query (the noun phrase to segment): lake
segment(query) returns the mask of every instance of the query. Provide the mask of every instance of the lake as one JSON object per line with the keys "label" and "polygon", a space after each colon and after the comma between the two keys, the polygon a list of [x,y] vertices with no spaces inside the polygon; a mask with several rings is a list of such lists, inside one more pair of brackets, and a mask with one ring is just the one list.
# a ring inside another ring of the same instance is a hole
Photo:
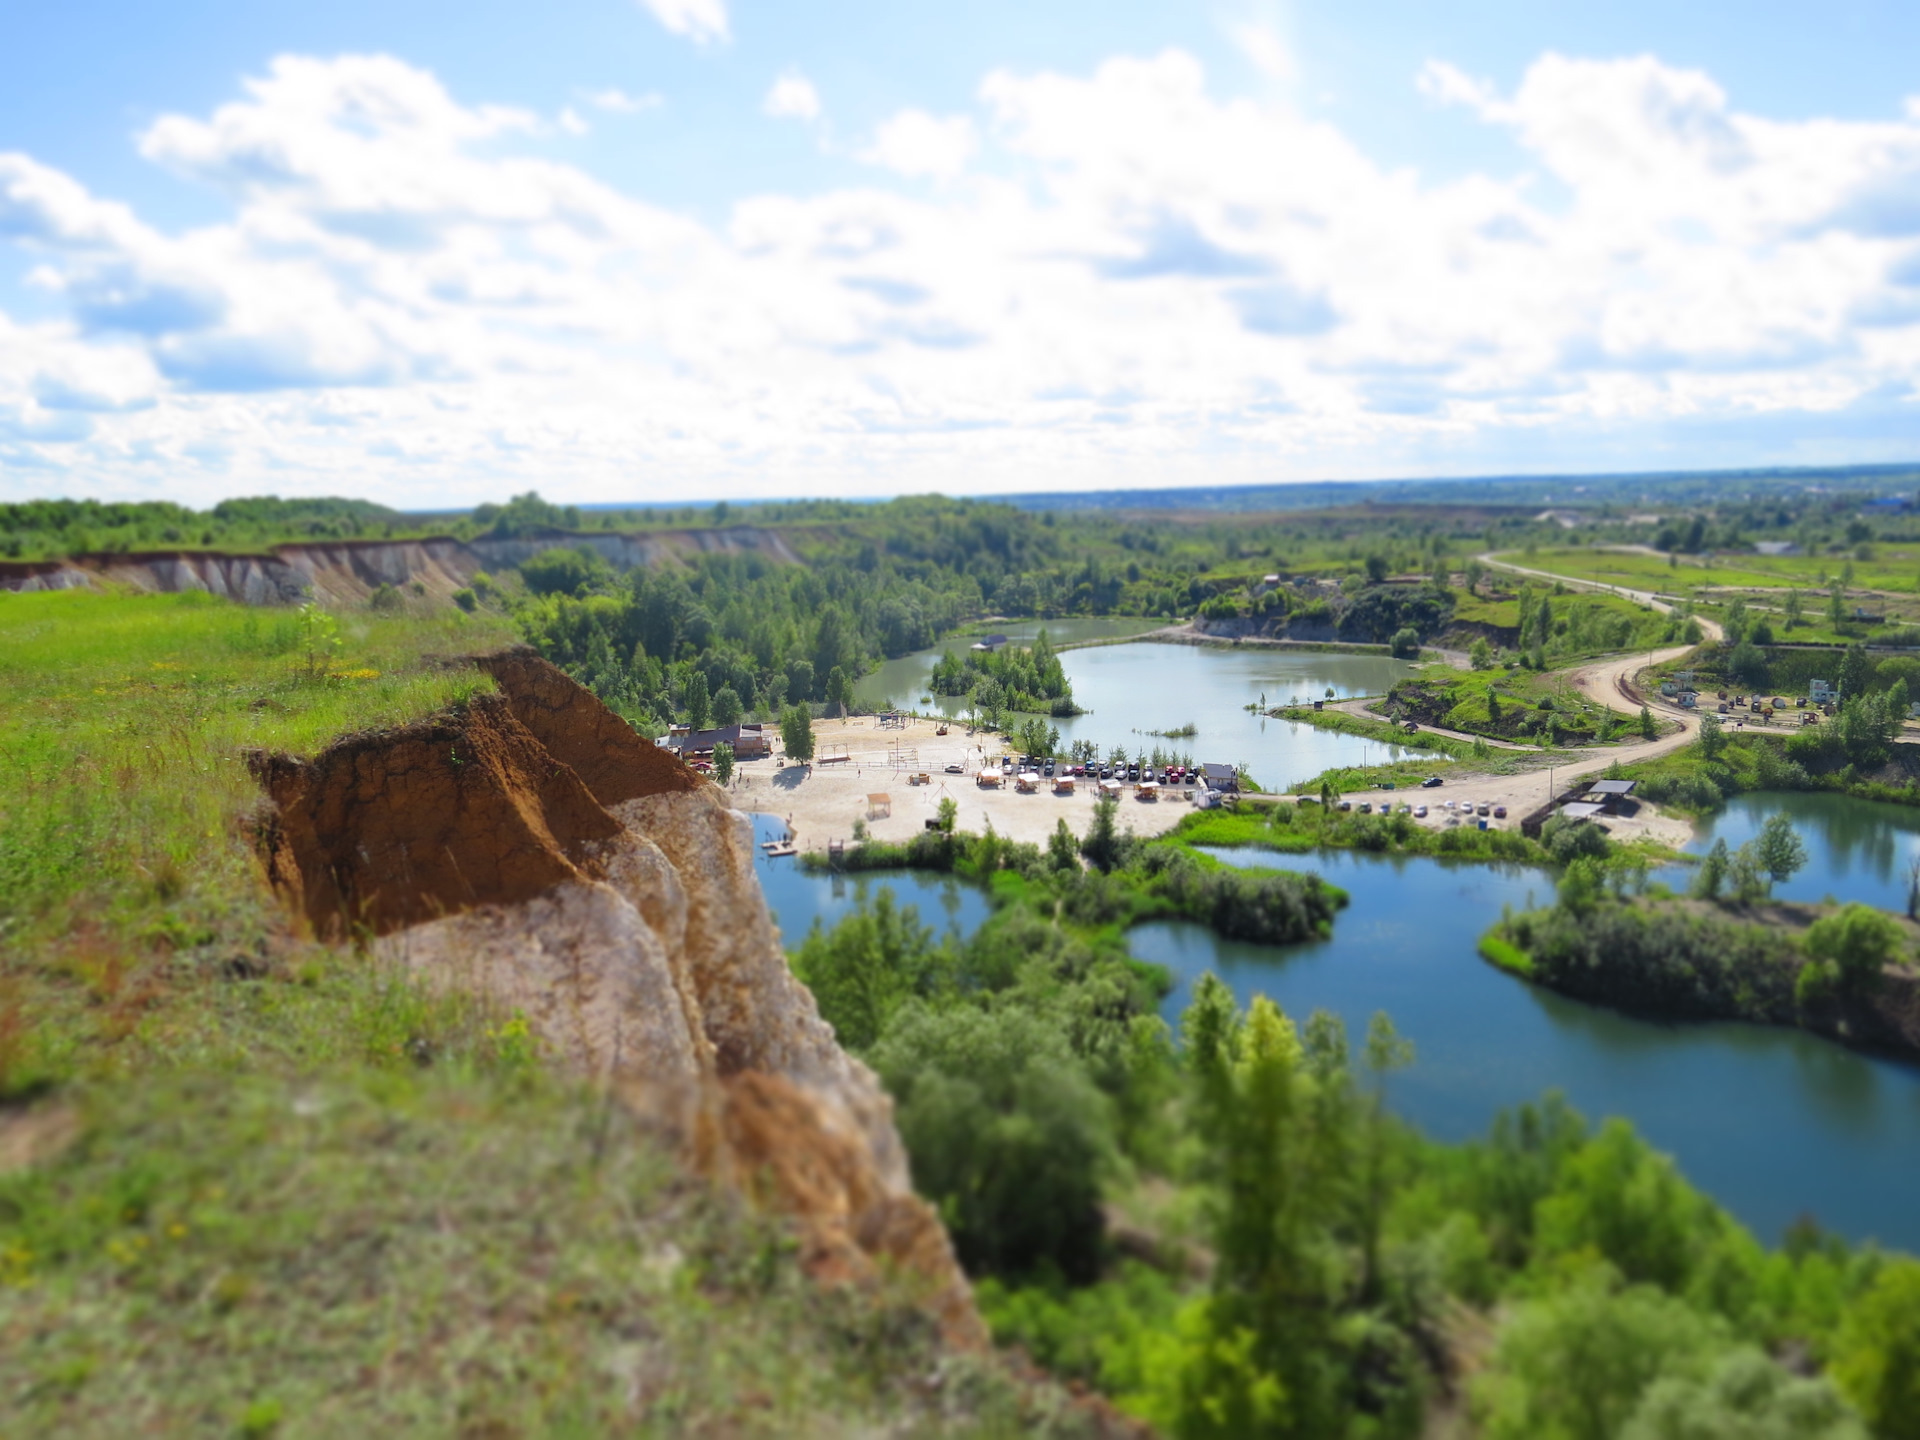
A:
{"label": "lake", "polygon": [[1341,1015],[1357,1048],[1372,1012],[1383,1009],[1418,1050],[1418,1062],[1390,1084],[1395,1109],[1436,1139],[1457,1140],[1483,1133],[1495,1112],[1558,1087],[1590,1120],[1623,1115],[1656,1147],[1673,1155],[1687,1176],[1770,1242],[1802,1213],[1856,1240],[1871,1237],[1914,1251],[1920,1244],[1920,1066],[1860,1054],[1796,1030],[1728,1023],[1686,1025],[1645,1021],[1576,1002],[1516,981],[1477,958],[1477,940],[1508,903],[1519,909],[1551,899],[1551,878],[1532,869],[1338,852],[1294,859],[1253,851],[1217,851],[1226,863],[1316,870],[1353,896],[1327,940],[1280,948],[1225,942],[1197,924],[1156,922],[1130,932],[1133,953],[1168,967],[1181,980],[1164,1013],[1175,1024],[1197,976],[1212,969],[1245,1001],[1264,992],[1300,1021],[1318,1007]]}
{"label": "lake", "polygon": [[[1315,870],[1353,896],[1330,939],[1285,948],[1223,941],[1204,927],[1182,922],[1153,922],[1130,932],[1133,953],[1166,966],[1179,982],[1164,1011],[1175,1026],[1196,978],[1210,969],[1244,1002],[1264,992],[1300,1021],[1318,1007],[1341,1015],[1357,1048],[1372,1012],[1383,1009],[1418,1050],[1417,1062],[1390,1082],[1394,1109],[1437,1139],[1458,1140],[1484,1134],[1495,1113],[1558,1088],[1591,1120],[1623,1115],[1656,1147],[1673,1155],[1686,1176],[1770,1242],[1803,1213],[1846,1236],[1920,1250],[1920,1067],[1859,1054],[1799,1031],[1734,1024],[1678,1025],[1634,1019],[1532,988],[1486,965],[1476,954],[1477,939],[1509,903],[1518,909],[1549,900],[1553,882],[1542,872],[1524,868],[1333,852],[1303,858],[1230,850],[1214,852],[1227,863]],[[830,924],[884,884],[939,931],[968,935],[989,913],[980,891],[947,877],[898,872],[834,879],[761,858],[757,867],[789,947],[797,947],[816,914]],[[1856,835],[1845,875],[1854,881],[1876,873],[1887,842]],[[1899,872],[1911,817],[1900,811],[1875,823],[1903,822],[1890,863]],[[777,817],[755,817],[762,839],[784,832]]]}
{"label": "lake", "polygon": [[[1114,746],[1150,753],[1156,746],[1200,761],[1244,765],[1266,789],[1285,788],[1336,766],[1375,763],[1427,752],[1266,718],[1245,708],[1264,700],[1270,706],[1319,698],[1383,694],[1397,680],[1414,672],[1411,663],[1385,656],[1246,647],[1216,647],[1143,642],[1071,650],[1060,656],[1078,704],[1089,714],[1057,721],[1063,744],[1090,739],[1104,756]],[[861,681],[856,693],[871,704],[888,697],[915,706],[942,651],[931,650],[890,662]],[[1044,622],[1051,639],[1091,638],[1082,627],[1117,623],[1104,620]],[[934,697],[941,712],[958,715],[966,703],[959,697]],[[1195,735],[1167,740],[1147,733],[1181,728],[1194,725]],[[1010,638],[1030,640],[1041,624],[1033,621],[1025,634]]]}

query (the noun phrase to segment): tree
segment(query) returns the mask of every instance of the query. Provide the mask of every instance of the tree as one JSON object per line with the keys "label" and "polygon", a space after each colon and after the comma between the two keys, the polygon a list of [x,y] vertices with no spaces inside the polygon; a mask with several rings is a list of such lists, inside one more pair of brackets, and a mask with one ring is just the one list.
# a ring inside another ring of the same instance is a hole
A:
{"label": "tree", "polygon": [[1644,738],[1650,740],[1655,738],[1657,734],[1657,727],[1648,707],[1643,703],[1639,716],[1639,726],[1640,732]]}
{"label": "tree", "polygon": [[958,807],[957,802],[950,795],[940,801],[936,815],[936,822],[939,830],[945,833],[952,833],[957,823]]}
{"label": "tree", "polygon": [[847,713],[851,703],[851,685],[843,668],[835,665],[830,671],[827,680],[826,697],[827,703],[841,714]]}
{"label": "tree", "polygon": [[712,707],[714,724],[720,727],[729,727],[740,723],[744,708],[738,693],[731,684],[723,686],[713,698]]}
{"label": "tree", "polygon": [[1599,864],[1594,859],[1583,856],[1572,861],[1561,876],[1557,886],[1557,900],[1560,907],[1573,916],[1584,916],[1592,910],[1605,893],[1605,884]]}
{"label": "tree", "polygon": [[1697,743],[1704,759],[1710,762],[1717,760],[1727,743],[1722,722],[1717,714],[1709,713],[1702,716]]}
{"label": "tree", "polygon": [[1477,592],[1486,572],[1482,562],[1477,558],[1469,560],[1466,565],[1463,577],[1467,591],[1472,594]]}
{"label": "tree", "polygon": [[704,673],[696,672],[687,680],[684,691],[684,708],[688,724],[693,731],[701,731],[709,728],[713,716],[708,681]]}
{"label": "tree", "polygon": [[1807,864],[1808,856],[1804,845],[1794,829],[1791,819],[1785,813],[1777,813],[1769,817],[1751,844],[1759,867],[1776,883],[1783,883]]}
{"label": "tree", "polygon": [[1827,607],[1830,626],[1837,633],[1842,633],[1846,618],[1841,588],[1836,584],[1830,592]]}
{"label": "tree", "polygon": [[733,747],[725,742],[717,742],[713,751],[713,761],[715,778],[720,785],[725,786],[729,784],[734,771],[735,755]]}
{"label": "tree", "polygon": [[1110,796],[1103,796],[1095,805],[1093,822],[1087,834],[1080,843],[1080,853],[1098,870],[1104,873],[1113,869],[1119,860],[1121,845],[1116,823],[1117,802]]}
{"label": "tree", "polygon": [[1364,563],[1367,576],[1371,583],[1378,584],[1385,580],[1390,570],[1389,562],[1384,556],[1377,554],[1367,556]]}
{"label": "tree", "polygon": [[1885,965],[1904,949],[1902,933],[1894,918],[1872,907],[1856,902],[1814,922],[1805,934],[1803,943],[1808,955],[1834,963],[1844,984],[1865,985],[1877,979]]}
{"label": "tree", "polygon": [[1057,822],[1056,827],[1049,840],[1048,849],[1049,864],[1054,870],[1062,872],[1074,872],[1081,868],[1077,841],[1068,826],[1066,819],[1062,817]]}
{"label": "tree", "polygon": [[1725,838],[1720,838],[1702,862],[1690,889],[1695,898],[1717,900],[1727,880],[1731,866],[1731,856]]}
{"label": "tree", "polygon": [[296,619],[307,680],[318,680],[324,678],[330,665],[342,646],[337,622],[333,616],[317,604],[308,601],[298,608]]}
{"label": "tree", "polygon": [[1835,1344],[1830,1373],[1859,1410],[1878,1440],[1920,1440],[1920,1261],[1902,1257],[1884,1262],[1872,1285],[1849,1306]]}
{"label": "tree", "polygon": [[815,745],[809,708],[802,704],[789,707],[782,717],[780,723],[782,742],[788,759],[807,764],[813,758]]}
{"label": "tree", "polygon": [[1856,643],[1848,646],[1844,652],[1839,672],[1838,685],[1839,692],[1844,699],[1854,699],[1865,695],[1870,687],[1872,668],[1863,645]]}
{"label": "tree", "polygon": [[794,958],[794,971],[813,993],[822,1015],[833,1027],[842,1046],[861,1052],[876,1043],[899,1008],[915,994],[929,988],[939,953],[933,944],[931,929],[920,924],[916,906],[897,907],[892,889],[882,886],[872,904],[860,906],[828,932],[817,919]]}
{"label": "tree", "polygon": [[1790,629],[1799,627],[1803,623],[1804,607],[1804,597],[1799,589],[1788,589],[1783,601],[1783,610],[1786,627]]}
{"label": "tree", "polygon": [[[1764,688],[1770,681],[1770,666],[1765,653],[1753,639],[1743,639],[1731,652],[1728,662],[1728,671],[1744,685],[1755,690]],[[1758,633],[1762,626],[1756,626],[1754,634]]]}
{"label": "tree", "polygon": [[1420,649],[1420,637],[1417,631],[1411,627],[1403,627],[1394,633],[1390,643],[1392,652],[1396,657],[1409,658],[1416,657]]}
{"label": "tree", "polygon": [[606,566],[592,553],[574,549],[554,548],[542,552],[522,562],[518,568],[529,591],[541,596],[561,594],[577,595],[606,573]]}
{"label": "tree", "polygon": [[1695,1378],[1703,1372],[1711,1356],[1725,1345],[1724,1325],[1649,1285],[1613,1290],[1605,1267],[1596,1267],[1560,1293],[1520,1306],[1502,1328],[1492,1366],[1474,1388],[1486,1421],[1480,1433],[1490,1440],[1616,1440],[1644,1394],[1662,1377]]}
{"label": "tree", "polygon": [[1115,1156],[1111,1105],[1071,1052],[1061,1026],[1050,1016],[1016,1004],[985,1010],[962,1004],[939,1010],[909,1004],[871,1052],[871,1062],[895,1101],[898,1128],[911,1160],[915,1189],[940,1210],[968,1272],[1020,1276],[1053,1270],[1070,1282],[1089,1282],[1099,1269],[1103,1239],[1099,1185]]}
{"label": "tree", "polygon": [[1758,1349],[1744,1347],[1728,1352],[1703,1379],[1673,1374],[1652,1383],[1619,1433],[1621,1440],[1788,1440],[1866,1440],[1866,1434],[1852,1410],[1827,1378],[1808,1379],[1793,1376]]}
{"label": "tree", "polygon": [[1491,668],[1493,661],[1493,649],[1485,636],[1476,636],[1469,648],[1469,657],[1471,668],[1477,671],[1483,671]]}

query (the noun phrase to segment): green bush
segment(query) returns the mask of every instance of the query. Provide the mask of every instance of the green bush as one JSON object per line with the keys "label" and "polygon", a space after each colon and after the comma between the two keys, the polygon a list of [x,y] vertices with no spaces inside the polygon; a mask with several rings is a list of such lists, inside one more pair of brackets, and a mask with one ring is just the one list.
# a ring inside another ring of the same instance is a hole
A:
{"label": "green bush", "polygon": [[916,1188],[939,1208],[952,1232],[957,1253],[970,1271],[1017,1278],[1050,1271],[1083,1283],[1099,1270],[1102,1249],[1101,1182],[1116,1157],[1110,1105],[1048,1017],[1017,1007],[932,1009],[917,1005],[905,1010],[872,1052],[872,1062],[897,1103],[896,1120],[911,1158]]}

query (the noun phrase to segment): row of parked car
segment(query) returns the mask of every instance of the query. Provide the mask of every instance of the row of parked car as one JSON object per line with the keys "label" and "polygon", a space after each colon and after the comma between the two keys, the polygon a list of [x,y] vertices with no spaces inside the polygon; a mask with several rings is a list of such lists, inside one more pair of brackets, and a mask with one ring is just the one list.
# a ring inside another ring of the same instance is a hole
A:
{"label": "row of parked car", "polygon": [[[1499,819],[1507,819],[1507,807],[1481,802],[1447,800],[1441,808],[1446,812],[1453,812],[1462,817],[1478,816]],[[1366,814],[1374,813],[1375,806],[1373,802],[1363,800],[1358,802],[1342,799],[1335,805],[1339,811]],[[1397,806],[1398,813],[1411,815],[1415,818],[1427,818],[1430,813],[1429,805],[1404,802]],[[1377,808],[1380,814],[1394,813],[1396,807],[1392,801],[1382,801]],[[1312,796],[1301,797],[1300,804],[1313,803]]]}
{"label": "row of parked car", "polygon": [[[1009,775],[1024,771],[1035,771],[1050,779],[1057,774],[1079,778],[1118,779],[1134,783],[1145,781],[1180,785],[1198,774],[1197,767],[1171,766],[1157,772],[1153,766],[1072,763],[1052,758],[1043,759],[1029,755],[1005,756],[1000,763],[1003,773]],[[964,766],[953,764],[946,767],[950,773],[964,773]]]}

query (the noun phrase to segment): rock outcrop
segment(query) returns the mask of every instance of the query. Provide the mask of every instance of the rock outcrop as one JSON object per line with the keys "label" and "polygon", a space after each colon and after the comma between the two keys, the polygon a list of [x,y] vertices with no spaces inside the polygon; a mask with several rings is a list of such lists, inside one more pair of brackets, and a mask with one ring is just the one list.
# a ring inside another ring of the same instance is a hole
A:
{"label": "rock outcrop", "polygon": [[984,1344],[984,1332],[938,1217],[914,1194],[888,1099],[870,1070],[846,1054],[789,968],[753,871],[752,826],[709,784],[639,736],[561,672],[526,651],[481,658],[500,689],[449,715],[388,731],[348,737],[310,760],[259,754],[252,764],[271,802],[258,830],[270,877],[302,922],[323,939],[361,941],[374,962],[402,966],[431,985],[468,991],[520,1012],[559,1060],[670,1120],[710,1169],[796,1218],[812,1269],[827,1279],[859,1280],[885,1268],[920,1276],[931,1308],[957,1343]]}

